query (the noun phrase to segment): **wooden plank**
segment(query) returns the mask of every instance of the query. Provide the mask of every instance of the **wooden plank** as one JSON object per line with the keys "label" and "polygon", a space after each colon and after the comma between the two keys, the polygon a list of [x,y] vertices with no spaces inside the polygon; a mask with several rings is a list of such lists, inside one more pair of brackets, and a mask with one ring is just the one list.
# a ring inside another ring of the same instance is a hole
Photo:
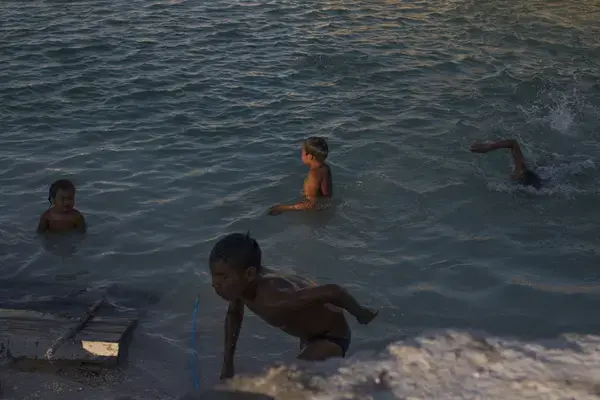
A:
{"label": "wooden plank", "polygon": [[[9,327],[18,327],[24,329],[34,327],[31,329],[36,329],[37,324],[49,328],[64,328],[74,323],[73,319],[53,318],[40,318],[40,319],[18,316],[20,317],[6,317],[0,315],[0,324]],[[137,319],[133,315],[125,318],[119,318],[95,317],[86,324],[85,330],[98,331],[108,330],[111,331],[125,330],[129,326]]]}
{"label": "wooden plank", "polygon": [[[75,319],[52,313],[45,313],[33,310],[0,309],[0,324],[3,322],[9,321],[16,324],[22,321],[28,322],[29,321],[34,321],[42,323],[52,324],[53,321],[58,324],[66,323],[73,323]],[[130,312],[119,316],[108,316],[96,315],[89,323],[95,326],[104,324],[116,326],[121,326],[125,327],[130,325],[132,320],[137,320],[137,315]]]}
{"label": "wooden plank", "polygon": [[[51,312],[36,310],[5,308],[0,308],[0,352],[15,359],[43,360],[45,351],[51,347],[61,335],[68,331],[72,333],[74,325],[81,321],[66,316],[64,312],[55,308]],[[74,361],[92,363],[100,363],[106,365],[116,364],[121,354],[126,337],[134,328],[137,323],[137,316],[130,311],[114,317],[93,315],[82,328],[55,350],[53,360],[60,361]]]}
{"label": "wooden plank", "polygon": [[99,307],[103,304],[105,300],[105,296],[103,296],[95,302],[83,316],[79,319],[77,323],[66,331],[50,346],[44,356],[49,360],[51,360],[55,351],[68,339],[72,337],[85,326],[86,323],[92,318]]}
{"label": "wooden plank", "polygon": [[[0,318],[30,319],[41,320],[39,319],[77,321],[82,314],[89,308],[87,307],[74,307],[72,304],[71,307],[48,307],[44,308],[30,307],[0,307]],[[94,318],[99,320],[108,319],[122,320],[137,316],[137,312],[131,311],[123,311],[115,310],[113,306],[111,310],[99,309]]]}
{"label": "wooden plank", "polygon": [[[0,320],[0,332],[9,332],[16,334],[34,336],[57,337],[71,326],[66,322],[55,320],[9,319],[11,320]],[[133,318],[126,321],[121,320],[117,321],[113,324],[111,320],[97,321],[92,321],[88,323],[84,329],[76,334],[75,338],[80,339],[84,338],[87,340],[106,340],[108,341],[119,340],[137,321]]]}
{"label": "wooden plank", "polygon": [[[4,326],[8,328],[21,329],[31,329],[36,330],[43,326],[43,327],[59,329],[65,329],[73,324],[66,321],[43,319],[38,320],[32,319],[0,319],[0,326]],[[137,318],[129,318],[126,320],[114,320],[107,319],[99,321],[93,321],[89,322],[90,327],[86,326],[83,330],[94,331],[105,331],[116,332],[126,330],[128,326],[132,324]]]}
{"label": "wooden plank", "polygon": [[88,352],[95,356],[114,357],[118,357],[120,347],[120,343],[105,342],[91,341],[82,341],[82,347]]}
{"label": "wooden plank", "polygon": [[[55,334],[51,336],[40,336],[32,335],[31,332],[13,331],[12,332],[3,334],[0,338],[0,343],[4,337],[7,342],[17,342],[22,340],[22,338],[26,337],[37,342],[52,342],[54,338],[64,331],[54,331]],[[112,334],[107,333],[102,335],[91,335],[83,334],[75,336],[72,340],[74,342],[95,342],[118,343],[122,341],[126,333]]]}
{"label": "wooden plank", "polygon": [[[0,331],[9,332],[13,335],[26,335],[34,337],[57,337],[69,327],[65,325],[51,324],[42,324],[38,322],[32,321],[30,323],[22,322],[18,324],[0,324]],[[85,329],[75,335],[74,340],[81,340],[114,341],[119,341],[126,334],[129,329],[135,325],[136,321],[132,320],[130,325],[125,326],[121,325],[117,326],[105,325],[100,327],[94,326]]]}
{"label": "wooden plank", "polygon": [[[42,338],[50,340],[59,336],[66,330],[64,329],[51,329],[40,332],[39,327],[36,329],[10,329],[1,334],[3,336],[9,336],[17,339],[20,336],[25,336],[33,338]],[[89,332],[83,331],[77,334],[72,340],[79,341],[83,340],[90,341],[120,342],[129,330],[125,329],[117,332]]]}
{"label": "wooden plank", "polygon": [[[53,312],[28,309],[0,308],[0,320],[5,319],[17,320],[21,319],[36,320],[49,320],[68,321],[72,322],[77,319],[66,314],[70,314],[60,310],[55,310]],[[128,321],[137,317],[137,314],[133,312],[121,312],[116,315],[107,315],[99,311],[94,317],[93,321],[111,321],[111,323],[117,324],[121,323],[125,325]]]}
{"label": "wooden plank", "polygon": [[[91,363],[112,364],[117,363],[121,348],[120,342],[96,342],[67,340],[54,354],[53,361],[74,361]],[[47,361],[45,354],[46,350],[54,343],[54,339],[48,338],[36,338],[24,336],[19,337],[9,336],[6,345],[11,358],[16,359],[42,360]],[[97,350],[97,344],[110,346],[111,352]],[[0,343],[1,343],[8,337],[0,337]]]}

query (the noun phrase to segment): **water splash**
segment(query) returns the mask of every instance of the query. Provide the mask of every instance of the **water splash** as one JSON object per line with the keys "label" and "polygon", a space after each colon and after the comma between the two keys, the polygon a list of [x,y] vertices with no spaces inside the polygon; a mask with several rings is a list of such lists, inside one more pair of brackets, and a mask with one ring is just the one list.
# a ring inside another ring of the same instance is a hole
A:
{"label": "water splash", "polygon": [[[332,360],[319,365],[289,366],[273,368],[259,376],[238,377],[226,385],[227,389],[249,394],[261,394],[275,400],[297,399],[340,400],[425,398],[432,399],[515,399],[519,398],[538,399],[598,399],[598,388],[600,384],[600,343],[599,336],[567,334],[555,339],[529,343],[514,339],[505,339],[474,333],[449,330],[441,332],[435,332],[390,344],[383,353],[360,354],[344,361]],[[207,398],[200,396],[185,399]]]}
{"label": "water splash", "polygon": [[561,196],[569,198],[577,194],[585,194],[589,193],[589,189],[585,189],[577,186],[574,182],[574,178],[580,175],[586,174],[589,170],[596,170],[596,165],[593,160],[588,158],[568,160],[563,156],[554,153],[545,157],[540,163],[546,164],[535,168],[536,171],[544,182],[544,185],[539,191],[532,187],[515,184],[506,179],[501,181],[494,180],[487,183],[487,187],[491,190],[499,192],[518,193],[523,193],[541,196]]}
{"label": "water splash", "polygon": [[591,119],[600,119],[600,111],[590,103],[574,88],[570,91],[562,91],[552,88],[544,88],[538,94],[538,98],[531,106],[527,108],[519,106],[520,110],[527,116],[529,123],[546,126],[559,133],[570,136],[579,136],[578,124],[582,121]]}
{"label": "water splash", "polygon": [[[582,159],[584,160],[565,161],[552,165],[548,165],[542,166],[537,169],[539,175],[544,180],[555,182],[562,182],[573,176],[579,175],[590,169],[595,169],[596,165],[592,159]],[[562,157],[554,153],[555,157],[560,158]]]}

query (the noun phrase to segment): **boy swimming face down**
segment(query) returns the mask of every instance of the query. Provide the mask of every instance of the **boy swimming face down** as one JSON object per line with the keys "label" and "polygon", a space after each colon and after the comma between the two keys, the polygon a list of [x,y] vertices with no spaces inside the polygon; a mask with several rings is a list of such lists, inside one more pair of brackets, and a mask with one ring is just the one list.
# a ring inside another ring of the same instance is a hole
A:
{"label": "boy swimming face down", "polygon": [[512,139],[508,139],[506,140],[502,140],[484,143],[475,143],[470,147],[470,151],[474,153],[485,153],[500,149],[507,149],[511,150],[514,162],[514,168],[510,178],[513,182],[526,186],[531,186],[537,189],[542,188],[542,179],[533,171],[526,166],[525,158],[517,141]]}
{"label": "boy swimming face down", "polygon": [[355,317],[359,323],[366,325],[374,319],[379,312],[361,305],[342,287],[332,284],[318,286],[310,280],[297,276],[282,276],[262,266],[262,257],[261,250],[257,242],[247,234],[233,233],[222,238],[214,246],[210,254],[209,263],[212,279],[212,285],[217,295],[229,302],[225,323],[225,348],[221,379],[230,378],[234,373],[234,355],[245,309],[246,307],[266,322],[288,334],[300,339],[301,351],[297,358],[304,360],[319,361],[334,357],[344,357],[350,344],[351,333],[343,312],[345,310]]}
{"label": "boy swimming face down", "polygon": [[82,231],[86,231],[86,224],[83,216],[79,211],[74,208],[75,202],[75,186],[70,180],[56,180],[50,187],[48,199],[51,205],[41,216],[39,222],[37,230],[40,233],[50,231],[57,232],[74,231],[72,230]]}
{"label": "boy swimming face down", "polygon": [[328,146],[326,140],[321,137],[311,137],[304,141],[301,147],[301,159],[303,163],[309,167],[309,172],[304,182],[303,188],[304,200],[292,205],[286,205],[278,204],[270,208],[269,215],[277,215],[286,211],[317,209],[319,199],[329,199],[333,196],[332,177],[330,166],[325,163],[328,155]]}

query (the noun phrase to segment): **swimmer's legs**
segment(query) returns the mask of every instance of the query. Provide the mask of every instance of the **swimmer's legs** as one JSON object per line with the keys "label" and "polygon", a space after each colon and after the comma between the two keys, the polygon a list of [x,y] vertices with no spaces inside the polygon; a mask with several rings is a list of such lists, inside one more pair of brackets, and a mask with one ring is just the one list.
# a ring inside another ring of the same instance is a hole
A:
{"label": "swimmer's legs", "polygon": [[317,340],[314,340],[307,344],[301,352],[297,357],[298,359],[308,361],[323,361],[330,358],[337,357],[343,357],[343,353],[341,347],[337,344],[330,341],[326,339],[321,339]]}

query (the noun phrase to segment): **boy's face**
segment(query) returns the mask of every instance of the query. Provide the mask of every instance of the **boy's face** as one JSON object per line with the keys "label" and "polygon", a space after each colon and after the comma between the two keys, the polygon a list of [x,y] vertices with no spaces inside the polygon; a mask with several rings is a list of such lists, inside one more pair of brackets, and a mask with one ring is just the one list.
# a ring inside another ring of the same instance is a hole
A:
{"label": "boy's face", "polygon": [[254,275],[255,269],[251,268],[247,269],[244,273],[224,262],[216,262],[211,267],[212,285],[217,295],[228,301],[239,299]]}
{"label": "boy's face", "polygon": [[67,212],[73,209],[75,200],[75,194],[74,190],[65,190],[59,189],[57,192],[53,202],[54,206],[60,211]]}

